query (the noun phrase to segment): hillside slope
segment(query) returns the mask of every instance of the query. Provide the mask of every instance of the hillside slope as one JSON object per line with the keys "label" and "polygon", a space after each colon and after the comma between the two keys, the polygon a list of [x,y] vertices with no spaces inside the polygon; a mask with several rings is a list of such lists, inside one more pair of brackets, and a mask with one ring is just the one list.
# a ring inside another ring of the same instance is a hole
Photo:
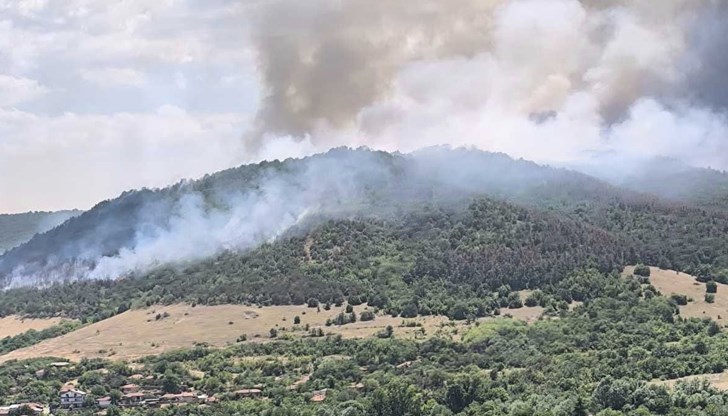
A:
{"label": "hillside slope", "polygon": [[115,278],[166,264],[200,260],[227,250],[245,250],[276,238],[291,228],[317,224],[324,220],[356,217],[389,218],[423,205],[464,208],[472,197],[482,195],[529,204],[560,207],[586,201],[606,201],[616,198],[621,192],[598,180],[570,171],[542,167],[531,162],[513,160],[505,155],[465,150],[429,149],[409,155],[393,154],[363,150],[336,149],[327,153],[303,159],[244,166],[158,190],[144,190],[128,192],[113,200],[106,201],[48,233],[39,236],[0,257],[0,285],[30,285],[88,278]]}
{"label": "hillside slope", "polygon": [[0,254],[7,250],[11,249],[24,243],[30,240],[34,235],[48,231],[69,219],[80,214],[80,211],[60,211],[56,212],[36,212],[17,214],[0,214]]}

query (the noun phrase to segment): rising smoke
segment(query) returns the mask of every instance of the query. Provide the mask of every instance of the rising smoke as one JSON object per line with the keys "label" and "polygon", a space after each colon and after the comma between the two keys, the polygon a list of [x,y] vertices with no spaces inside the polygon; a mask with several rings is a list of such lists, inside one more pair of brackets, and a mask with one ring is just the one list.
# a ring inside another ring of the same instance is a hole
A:
{"label": "rising smoke", "polygon": [[[544,162],[572,164],[600,161],[628,161],[657,156],[678,158],[695,165],[728,168],[727,119],[728,91],[725,80],[728,5],[719,0],[603,0],[484,0],[396,2],[388,0],[276,0],[261,7],[255,15],[256,29],[253,37],[266,94],[251,132],[245,138],[250,151],[263,151],[283,139],[300,143],[299,151],[310,152],[338,145],[366,145],[378,149],[407,151],[436,144],[469,145]],[[297,153],[294,145],[287,151]]]}
{"label": "rising smoke", "polygon": [[[253,127],[244,137],[252,158],[313,153],[341,145],[407,152],[433,145],[471,146],[539,161],[577,166],[599,173],[606,166],[612,177],[653,156],[671,157],[693,165],[728,168],[728,84],[721,79],[727,70],[728,6],[720,0],[422,0],[414,2],[384,0],[270,0],[251,8],[252,36],[265,93]],[[208,180],[180,185],[163,200],[140,204],[122,227],[112,215],[91,227],[80,226],[94,221],[96,209],[0,258],[0,284],[24,285],[85,278],[113,278],[159,265],[207,257],[224,250],[244,250],[272,240],[315,216],[338,217],[371,211],[380,201],[407,198],[405,190],[464,189],[459,195],[487,191],[508,192],[543,178],[540,169],[497,186],[477,178],[517,178],[525,170],[489,172],[500,167],[447,152],[446,161],[421,152],[409,160],[416,163],[403,173],[400,155],[334,152],[321,157],[266,166],[256,178],[235,178],[219,188],[207,189]],[[124,206],[124,198],[110,203]]]}

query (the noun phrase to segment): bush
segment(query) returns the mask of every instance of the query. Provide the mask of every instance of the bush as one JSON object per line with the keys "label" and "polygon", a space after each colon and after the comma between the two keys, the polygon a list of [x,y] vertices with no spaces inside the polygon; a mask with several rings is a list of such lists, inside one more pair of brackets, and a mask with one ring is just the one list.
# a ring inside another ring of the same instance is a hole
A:
{"label": "bush", "polygon": [[672,294],[670,297],[672,301],[674,301],[677,305],[681,305],[682,306],[687,305],[688,301],[688,299],[686,295],[684,295]]}
{"label": "bush", "polygon": [[717,285],[715,281],[708,281],[706,284],[706,292],[710,294],[712,294],[717,293]]}
{"label": "bush", "polygon": [[416,304],[412,302],[411,302],[404,306],[404,307],[400,314],[401,317],[406,318],[413,318],[417,316],[418,316],[419,312],[418,308]]}
{"label": "bush", "polygon": [[360,316],[360,320],[363,321],[371,321],[375,319],[375,314],[371,311],[367,311],[369,310],[361,312]]}
{"label": "bush", "polygon": [[297,325],[301,323],[301,319],[298,315],[294,317],[294,325]]}
{"label": "bush", "polygon": [[538,293],[541,294],[538,292],[533,292],[526,298],[525,302],[525,306],[530,307],[534,307],[539,305],[539,301],[540,297],[536,294]]}
{"label": "bush", "polygon": [[384,330],[380,331],[377,333],[377,337],[382,339],[391,338],[393,335],[393,327],[389,324]]}
{"label": "bush", "polygon": [[318,307],[319,303],[319,300],[315,298],[309,298],[306,303],[307,303],[307,306],[311,308]]}
{"label": "bush", "polygon": [[708,303],[714,303],[715,299],[715,295],[711,293],[706,293],[705,296],[705,301]]}
{"label": "bush", "polygon": [[637,265],[634,270],[634,275],[644,277],[649,277],[651,273],[650,268],[647,266],[640,264],[642,265]]}

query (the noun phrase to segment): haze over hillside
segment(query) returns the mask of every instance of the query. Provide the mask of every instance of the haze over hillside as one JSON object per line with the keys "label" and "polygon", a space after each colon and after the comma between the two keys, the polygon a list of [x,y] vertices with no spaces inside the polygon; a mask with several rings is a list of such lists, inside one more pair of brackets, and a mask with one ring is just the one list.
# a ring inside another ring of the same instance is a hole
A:
{"label": "haze over hillside", "polygon": [[463,208],[473,197],[485,196],[531,204],[565,200],[572,204],[582,200],[613,198],[621,194],[603,182],[575,172],[539,166],[531,162],[514,160],[504,155],[464,149],[432,148],[406,155],[362,150],[337,149],[324,154],[303,159],[244,166],[158,190],[129,191],[116,199],[104,202],[48,233],[39,236],[0,257],[0,273],[7,285],[39,284],[83,278],[114,278],[169,263],[192,261],[214,255],[223,250],[245,250],[275,239],[294,227],[304,227],[329,219],[360,217],[388,218],[427,205]]}
{"label": "haze over hillside", "polygon": [[34,235],[48,231],[69,219],[80,214],[80,211],[60,211],[58,212],[35,212],[20,214],[0,214],[0,254],[7,250],[15,247],[30,240]]}
{"label": "haze over hillside", "polygon": [[[601,218],[612,206],[621,210],[648,210],[648,216],[676,216],[675,221],[693,221],[698,218],[675,210],[681,207],[712,207],[722,188],[714,185],[724,179],[720,173],[685,168],[687,179],[684,191],[658,186],[662,181],[650,179],[655,169],[645,166],[645,175],[628,182],[628,187],[646,192],[640,193],[617,187],[578,172],[541,166],[534,163],[482,151],[440,147],[426,149],[410,154],[392,154],[367,150],[336,149],[317,156],[243,166],[157,190],[128,191],[116,199],[107,201],[14,249],[0,257],[0,275],[5,286],[46,285],[54,282],[84,279],[115,279],[132,274],[139,275],[160,266],[181,266],[217,255],[226,251],[243,252],[285,236],[295,235],[331,220],[355,218],[396,219],[426,207],[462,210],[475,198],[486,197],[557,212],[562,215],[600,227],[619,236],[632,238],[630,230]],[[642,253],[655,260],[676,255],[658,252]],[[633,250],[651,243],[637,239]],[[682,237],[675,235],[676,250],[683,252],[678,242]],[[712,231],[702,237],[710,238]]]}

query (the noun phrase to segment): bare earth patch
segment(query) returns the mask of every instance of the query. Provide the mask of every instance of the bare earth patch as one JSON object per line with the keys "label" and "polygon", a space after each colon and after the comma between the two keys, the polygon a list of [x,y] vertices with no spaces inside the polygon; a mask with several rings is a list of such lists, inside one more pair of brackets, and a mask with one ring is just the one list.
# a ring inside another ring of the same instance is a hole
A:
{"label": "bare earth patch", "polygon": [[11,337],[33,329],[37,331],[45,329],[61,323],[62,319],[58,318],[39,319],[23,318],[16,316],[7,316],[9,317],[0,318],[0,338]]}
{"label": "bare earth patch", "polygon": [[[687,317],[706,318],[710,318],[721,324],[725,325],[728,321],[728,285],[717,283],[718,289],[715,295],[715,302],[711,304],[705,302],[704,298],[706,291],[706,284],[697,281],[694,276],[670,270],[663,270],[655,267],[651,267],[650,283],[658,289],[663,295],[668,296],[675,294],[685,295],[693,300],[686,305],[679,307],[681,315]],[[634,270],[634,266],[628,266],[623,273],[626,275],[632,275]]]}

